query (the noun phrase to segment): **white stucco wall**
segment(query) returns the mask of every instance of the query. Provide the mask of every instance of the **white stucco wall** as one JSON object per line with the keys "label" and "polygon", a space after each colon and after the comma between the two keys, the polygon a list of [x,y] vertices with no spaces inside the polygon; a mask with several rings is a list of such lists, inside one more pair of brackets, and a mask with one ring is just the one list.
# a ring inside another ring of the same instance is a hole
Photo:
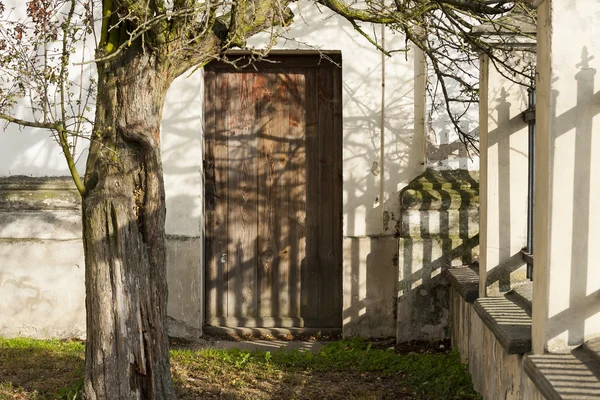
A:
{"label": "white stucco wall", "polygon": [[[397,191],[424,169],[422,134],[423,119],[419,118],[416,135],[414,122],[414,86],[415,70],[414,49],[405,54],[397,53],[392,57],[385,57],[353,29],[347,21],[310,2],[292,3],[296,17],[294,23],[283,32],[283,37],[273,48],[280,49],[341,50],[343,59],[343,82],[344,234],[349,236],[378,235],[393,232],[394,220],[384,225],[384,212],[394,213],[393,218],[397,219]],[[162,143],[168,211],[167,234],[198,236],[200,232],[202,208],[201,199],[202,72],[198,71],[191,76],[181,76],[171,87],[164,110]],[[43,176],[69,175],[60,149],[46,131],[37,129],[21,129],[13,125],[0,132],[0,176],[20,175]],[[405,44],[404,38],[387,31],[385,39],[385,48],[402,48]],[[83,174],[85,167],[85,144],[81,143],[78,168]],[[380,38],[382,34],[381,27],[366,25],[362,28]],[[265,36],[258,35],[249,42],[258,47],[264,46]],[[17,110],[19,115],[27,116],[25,105]],[[417,68],[423,68],[417,59]],[[178,209],[186,209],[183,215]]]}
{"label": "white stucco wall", "polygon": [[596,250],[600,239],[600,116],[599,71],[600,67],[600,38],[597,33],[600,22],[600,3],[596,0],[544,0],[538,9],[537,115],[536,179],[535,240],[533,339],[534,352],[541,353],[546,349],[561,352],[586,340],[600,335],[600,257]]}
{"label": "white stucco wall", "polygon": [[[479,156],[472,150],[468,151],[460,139],[448,115],[441,90],[433,70],[429,67],[429,91],[433,92],[434,88],[438,87],[438,92],[435,99],[428,98],[426,129],[427,153],[427,167],[438,170],[459,169],[466,169],[472,171],[479,170]],[[478,115],[480,106],[476,103],[472,103],[461,119],[460,127],[464,132],[468,132],[477,139],[479,135],[479,124]],[[460,86],[451,79],[445,79],[450,94],[460,92]],[[451,108],[454,114],[462,114],[465,110],[465,103],[452,103]],[[478,65],[463,65],[464,69],[475,76],[478,76]],[[466,77],[467,81],[472,80]],[[462,57],[457,54],[457,58]]]}
{"label": "white stucco wall", "polygon": [[203,191],[202,169],[203,151],[202,141],[203,133],[203,125],[202,121],[204,90],[202,69],[190,75],[185,75],[174,82],[168,92],[163,112],[162,127],[162,145],[163,168],[166,190],[167,213],[166,232],[173,235],[198,237],[202,235]]}
{"label": "white stucco wall", "polygon": [[[353,29],[347,21],[309,2],[291,4],[297,19],[282,34],[283,38],[273,46],[274,50],[340,51],[342,56],[343,152],[343,232],[345,249],[352,245],[354,238],[371,238],[372,249],[386,249],[376,254],[366,251],[344,260],[344,334],[387,336],[389,332],[381,329],[381,324],[393,325],[388,317],[394,313],[395,279],[397,240],[393,237],[399,217],[398,192],[425,169],[425,106],[424,102],[425,68],[422,55],[413,49],[406,54],[397,52],[392,58],[384,56]],[[169,92],[163,118],[163,152],[167,198],[167,234],[196,235],[201,223],[202,208],[200,188],[202,164],[202,70],[190,75],[184,75],[175,81]],[[405,46],[404,37],[381,31],[381,27],[364,25],[363,30],[375,33],[379,39],[384,34],[386,49]],[[263,49],[269,38],[266,34],[256,36],[249,41],[250,46]],[[371,290],[379,279],[386,276],[392,290],[378,292]],[[374,315],[372,304],[386,304]]]}
{"label": "white stucco wall", "polygon": [[[61,149],[48,130],[33,128],[23,128],[13,124],[8,125],[5,121],[0,120],[0,176],[24,175],[36,177],[51,176],[68,176],[69,172]],[[87,90],[90,85],[90,79],[96,77],[96,68],[94,64],[87,63],[83,65],[72,65],[69,71],[69,79],[76,84],[72,90],[74,100],[81,98],[81,107],[83,110],[88,103]],[[10,113],[12,116],[31,121],[35,120],[31,110],[30,97],[37,98],[36,92],[27,92]],[[72,64],[91,60],[94,56],[93,40],[88,35],[85,46],[82,42],[69,57]],[[25,18],[27,9],[24,2],[20,0],[4,0],[5,10],[4,17],[10,13],[10,19]],[[79,138],[76,142],[76,155],[75,160],[78,171],[83,174],[85,170],[88,142]],[[56,42],[47,44],[48,53],[52,54],[53,50],[58,51],[62,43]],[[60,65],[60,59],[50,57],[49,65]],[[49,85],[48,93],[50,98],[54,95],[55,86]],[[87,118],[93,119],[94,110],[90,109],[85,114]],[[56,107],[50,107],[50,114],[57,114],[61,111]],[[36,116],[38,121],[42,119],[39,112]],[[84,89],[79,92],[79,85]],[[28,33],[34,36],[34,31]],[[70,6],[65,3],[63,7]]]}
{"label": "white stucco wall", "polygon": [[[394,218],[398,218],[397,192],[415,177],[424,170],[423,121],[421,117],[415,131],[414,117],[415,113],[415,75],[415,69],[425,68],[417,58],[415,66],[415,48],[406,53],[396,53],[391,57],[384,56],[352,27],[345,19],[334,14],[324,7],[316,7],[313,3],[304,1],[290,5],[296,17],[294,22],[282,35],[294,40],[279,40],[274,49],[338,50],[342,52],[343,106],[343,192],[344,236],[379,235],[393,233],[394,220],[384,225],[384,212],[394,213]],[[383,35],[386,49],[402,49],[405,44],[404,37],[375,25],[363,24],[363,29],[379,38]],[[257,35],[249,44],[261,48],[266,41],[265,36]]]}
{"label": "white stucco wall", "polygon": [[[491,290],[486,294],[509,291],[514,283],[525,279],[524,263],[519,250],[526,246],[527,232],[528,164],[528,124],[522,119],[522,112],[528,108],[528,96],[527,87],[513,82],[499,72],[493,64],[488,61],[488,57],[483,55],[481,65],[481,85],[486,87],[481,92],[482,111],[480,115],[481,136],[480,211],[480,271],[482,295],[487,288]],[[512,61],[516,63],[535,57],[528,53],[516,52]]]}
{"label": "white stucco wall", "polygon": [[[311,2],[304,1],[290,5],[296,15],[295,22],[288,27],[274,49],[285,50],[325,50],[340,51],[342,56],[343,150],[343,233],[347,241],[355,237],[372,237],[375,242],[385,234],[392,254],[371,268],[394,270],[397,246],[393,237],[399,217],[398,192],[425,169],[425,105],[423,101],[425,80],[423,57],[413,49],[405,53],[396,53],[391,58],[382,55],[344,19]],[[167,208],[166,229],[170,260],[187,260],[177,264],[177,276],[169,275],[170,298],[169,315],[199,329],[202,324],[203,282],[202,255],[203,173],[202,122],[203,106],[203,71],[199,70],[176,79],[168,93],[162,119],[162,148]],[[59,146],[43,131],[10,127],[0,134],[0,176],[19,175],[42,176],[69,175]],[[361,296],[352,299],[352,304],[368,304],[371,283],[366,261],[374,256],[366,252],[356,261],[358,265],[344,265],[344,271],[360,270],[351,283]],[[379,38],[384,37],[385,48],[400,49],[406,44],[403,37],[364,23],[361,28]],[[265,36],[258,35],[249,42],[256,47],[264,46]],[[83,157],[78,162],[79,172],[84,173],[86,151],[82,148]],[[393,313],[393,289],[386,301]],[[190,318],[188,307],[191,303],[195,317]]]}

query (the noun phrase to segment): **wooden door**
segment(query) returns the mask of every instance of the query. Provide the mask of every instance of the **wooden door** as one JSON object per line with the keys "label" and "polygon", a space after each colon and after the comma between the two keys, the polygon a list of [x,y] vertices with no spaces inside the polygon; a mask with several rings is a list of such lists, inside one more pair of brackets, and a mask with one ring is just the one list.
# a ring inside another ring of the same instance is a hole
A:
{"label": "wooden door", "polygon": [[282,55],[258,62],[247,68],[237,69],[226,63],[211,63],[205,70],[206,297],[206,323],[215,326],[340,328],[342,315],[342,259],[341,192],[342,188],[341,155],[341,57],[335,55],[326,60],[317,55],[299,57]]}

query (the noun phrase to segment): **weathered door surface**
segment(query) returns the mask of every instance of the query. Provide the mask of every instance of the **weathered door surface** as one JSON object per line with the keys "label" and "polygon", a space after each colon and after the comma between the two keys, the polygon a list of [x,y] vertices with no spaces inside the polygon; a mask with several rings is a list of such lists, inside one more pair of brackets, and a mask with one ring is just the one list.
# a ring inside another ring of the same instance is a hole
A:
{"label": "weathered door surface", "polygon": [[248,68],[236,69],[225,63],[212,63],[205,70],[206,270],[206,323],[215,326],[276,327],[341,327],[342,310],[341,141],[341,56],[330,57],[337,65],[316,55],[300,56],[275,56]]}

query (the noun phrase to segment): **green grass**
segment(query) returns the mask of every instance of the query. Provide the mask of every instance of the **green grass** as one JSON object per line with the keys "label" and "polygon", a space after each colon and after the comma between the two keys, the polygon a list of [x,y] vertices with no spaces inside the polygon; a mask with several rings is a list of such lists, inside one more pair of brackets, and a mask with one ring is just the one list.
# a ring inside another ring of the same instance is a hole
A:
{"label": "green grass", "polygon": [[[416,354],[398,355],[392,350],[374,349],[368,341],[353,339],[329,343],[316,355],[306,351],[247,352],[234,349],[225,350],[205,349],[194,350],[180,349],[171,351],[173,379],[180,399],[388,399],[477,399],[470,378],[456,353]],[[42,341],[27,339],[0,339],[0,399],[20,399],[71,398],[81,386],[84,351],[84,344],[80,342]]]}
{"label": "green grass", "polygon": [[0,338],[0,399],[22,399],[52,398],[57,397],[51,395],[60,393],[67,385],[71,385],[83,376],[84,344],[76,341],[38,340],[24,338],[6,339]]}

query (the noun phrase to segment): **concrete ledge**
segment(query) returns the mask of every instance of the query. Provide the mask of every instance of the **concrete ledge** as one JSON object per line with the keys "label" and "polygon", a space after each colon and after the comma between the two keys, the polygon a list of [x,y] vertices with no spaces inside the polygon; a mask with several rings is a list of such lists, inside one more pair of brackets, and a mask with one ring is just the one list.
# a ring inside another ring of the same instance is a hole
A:
{"label": "concrete ledge", "polygon": [[177,334],[173,333],[172,336],[183,337],[196,337],[201,335],[204,312],[203,308],[204,288],[204,278],[201,267],[202,263],[202,242],[201,238],[166,235],[166,249],[167,281],[169,293],[167,312],[170,318],[181,323],[173,327],[186,327],[177,330]]}
{"label": "concrete ledge", "polygon": [[344,337],[359,336],[369,338],[388,338],[396,335],[396,307],[398,267],[398,239],[393,236],[379,236],[381,237],[353,238],[343,238],[343,333]]}
{"label": "concrete ledge", "polygon": [[524,370],[533,383],[546,399],[551,400],[573,399],[580,400],[600,399],[600,365],[593,355],[581,348],[577,348],[569,354],[554,354],[534,355],[526,356],[524,364]]}
{"label": "concrete ledge", "polygon": [[0,177],[0,190],[72,190],[76,191],[76,188],[71,177],[66,176],[58,177],[39,177],[17,176],[10,176],[8,177]]}
{"label": "concrete ledge", "polygon": [[8,190],[0,188],[0,209],[12,211],[37,210],[80,210],[81,200],[77,191],[71,190],[38,189],[26,190]]}
{"label": "concrete ledge", "polygon": [[172,338],[177,338],[181,339],[192,340],[200,338],[203,334],[202,329],[197,328],[189,325],[183,321],[174,318],[170,315],[168,315],[167,320],[167,324],[168,336]]}
{"label": "concrete ledge", "polygon": [[403,191],[400,196],[401,208],[407,210],[451,210],[479,208],[479,194],[478,189],[467,188],[463,189],[414,189],[410,188]]}
{"label": "concrete ledge", "polygon": [[438,190],[441,189],[462,189],[479,188],[479,177],[478,172],[463,170],[435,170],[429,169],[410,183],[410,188],[415,189],[423,189],[427,190],[434,189]]}
{"label": "concrete ledge", "polygon": [[445,275],[453,289],[468,303],[473,303],[479,296],[479,282],[478,267],[473,266],[464,266],[451,268],[444,271]]}
{"label": "concrete ledge", "polygon": [[505,296],[487,297],[478,299],[474,303],[474,309],[481,319],[494,335],[509,355],[514,354],[523,354],[531,351],[531,328],[532,322],[530,313],[528,313],[520,306]]}
{"label": "concrete ledge", "polygon": [[72,240],[81,238],[82,230],[80,206],[81,202],[80,197],[70,177],[53,177],[37,178],[18,176],[0,178],[0,238],[21,239]]}

